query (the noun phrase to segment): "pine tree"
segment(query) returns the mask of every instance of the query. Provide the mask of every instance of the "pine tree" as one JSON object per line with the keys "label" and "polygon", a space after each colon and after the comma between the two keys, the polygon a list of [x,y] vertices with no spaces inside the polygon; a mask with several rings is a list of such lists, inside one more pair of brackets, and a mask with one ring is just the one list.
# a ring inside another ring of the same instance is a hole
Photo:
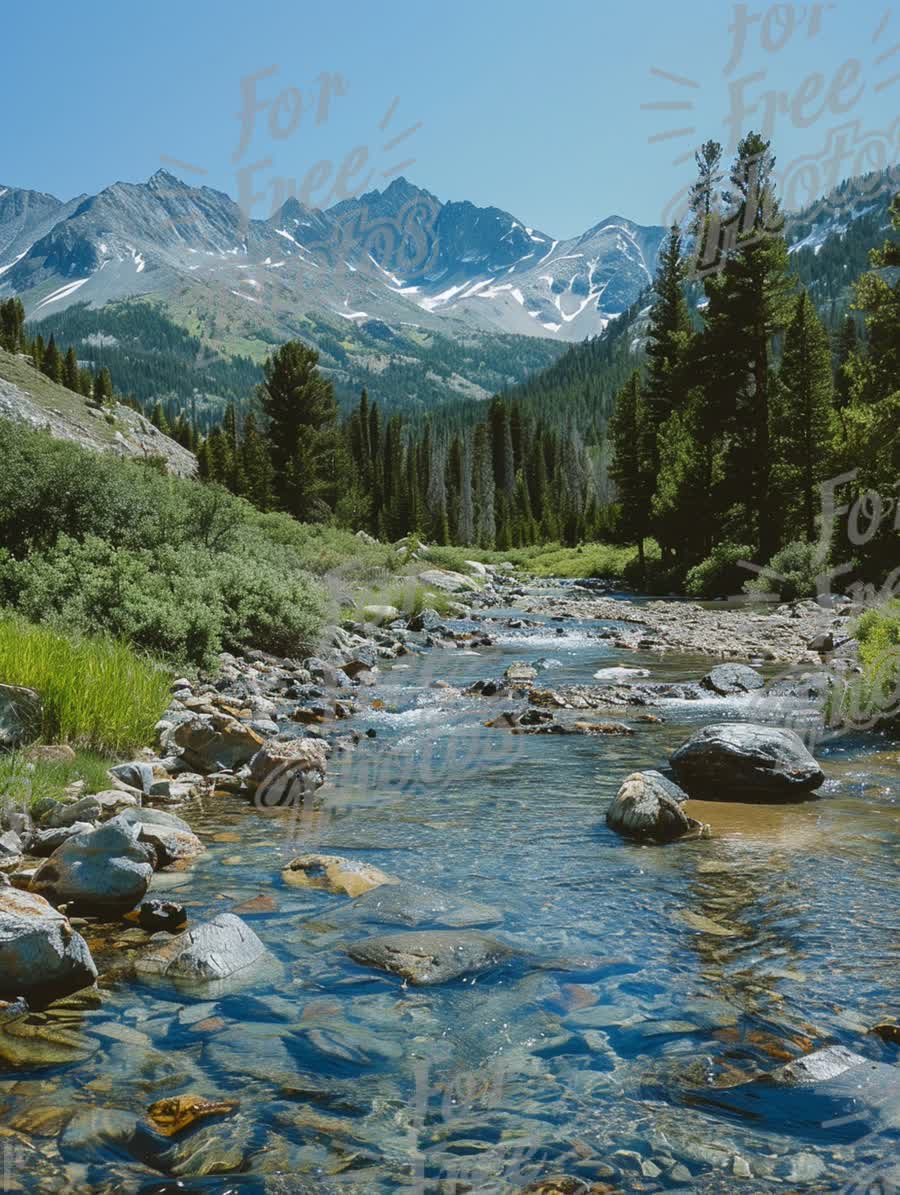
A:
{"label": "pine tree", "polygon": [[[654,287],[654,299],[650,312],[646,353],[647,365],[643,392],[649,416],[656,432],[670,414],[684,406],[687,392],[686,361],[692,333],[690,318],[683,291],[685,267],[682,257],[682,239],[678,227],[673,225],[660,256]],[[652,448],[654,471],[658,464],[658,454],[654,439]]]}
{"label": "pine tree", "polygon": [[273,470],[271,460],[271,451],[259,430],[256,414],[251,410],[246,414],[240,446],[241,470],[245,483],[245,495],[259,510],[267,510],[271,508],[272,502]]}
{"label": "pine tree", "polygon": [[74,347],[69,346],[65,355],[62,368],[62,380],[64,385],[73,392],[78,393],[80,388],[79,366]]}
{"label": "pine tree", "polygon": [[755,543],[762,560],[768,560],[776,549],[777,533],[770,482],[771,452],[769,441],[771,384],[771,339],[784,329],[790,314],[793,282],[788,270],[787,246],[780,228],[783,222],[774,193],[774,161],[768,142],[754,132],[741,140],[731,175],[733,190],[727,198],[731,206],[725,240],[725,260],[721,272],[705,280],[708,303],[705,313],[706,329],[702,343],[711,413],[730,437],[728,472],[731,489],[724,502],[739,513],[732,531],[735,538]]}
{"label": "pine tree", "polygon": [[487,427],[482,423],[476,427],[473,445],[472,479],[474,506],[474,540],[481,548],[493,548],[496,534],[494,465]]}
{"label": "pine tree", "polygon": [[806,291],[802,290],[797,298],[792,319],[786,333],[781,369],[778,399],[774,406],[773,447],[774,471],[779,480],[789,539],[798,533],[810,543],[816,539],[815,514],[817,507],[817,487],[826,475],[833,441],[832,372],[827,334]]}
{"label": "pine tree", "polygon": [[652,469],[652,423],[641,393],[640,373],[636,369],[618,395],[609,427],[609,433],[614,446],[614,458],[610,473],[618,488],[618,498],[621,510],[620,525],[627,540],[637,545],[641,572],[645,574],[644,542],[650,531],[651,503],[655,479]]}
{"label": "pine tree", "polygon": [[264,380],[258,391],[260,404],[268,422],[268,442],[271,447],[275,494],[281,507],[301,519],[310,520],[325,518],[338,497],[335,467],[338,440],[337,407],[331,383],[318,372],[318,352],[299,342],[292,340],[276,351],[264,364]]}
{"label": "pine tree", "polygon": [[63,377],[63,367],[62,358],[56,345],[54,337],[52,333],[44,353],[41,367],[44,374],[54,382],[62,383]]}
{"label": "pine tree", "polygon": [[697,177],[689,192],[690,218],[690,233],[693,240],[693,269],[705,270],[717,262],[720,240],[720,187],[723,177],[721,169],[722,146],[714,140],[707,140],[695,154]]}
{"label": "pine tree", "polygon": [[108,367],[103,367],[100,372],[95,376],[93,388],[93,399],[99,405],[106,405],[111,403],[113,399],[113,389],[111,376]]}

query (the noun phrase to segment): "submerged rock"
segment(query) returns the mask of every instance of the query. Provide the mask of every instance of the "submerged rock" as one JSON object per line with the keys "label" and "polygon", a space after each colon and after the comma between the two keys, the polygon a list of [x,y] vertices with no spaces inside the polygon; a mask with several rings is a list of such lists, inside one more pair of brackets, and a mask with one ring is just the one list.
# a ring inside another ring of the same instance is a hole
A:
{"label": "submerged rock", "polygon": [[97,976],[97,970],[85,941],[71,926],[67,918],[51,906],[43,897],[11,888],[0,889],[0,999],[12,999],[21,996],[31,999],[43,1000],[70,993],[93,983]]}
{"label": "submerged rock", "polygon": [[181,1095],[156,1101],[148,1110],[148,1119],[158,1133],[169,1138],[188,1128],[199,1120],[213,1116],[231,1115],[240,1105],[235,1101],[211,1101],[197,1095]]}
{"label": "submerged rock", "polygon": [[172,939],[136,961],[135,968],[140,977],[168,979],[178,984],[199,985],[229,979],[237,973],[252,968],[267,956],[266,948],[253,931],[237,917],[231,914],[222,914]]}
{"label": "submerged rock", "polygon": [[372,937],[351,945],[347,952],[356,963],[390,972],[417,986],[430,986],[484,971],[507,961],[517,953],[513,948],[494,938],[476,931],[435,930],[414,932]]}
{"label": "submerged rock", "polygon": [[503,919],[498,910],[478,902],[459,899],[427,886],[403,881],[382,886],[356,898],[346,912],[369,921],[414,927],[431,924],[455,928],[494,924]]}
{"label": "submerged rock", "polygon": [[288,885],[357,897],[383,885],[395,885],[398,881],[372,865],[361,861],[330,855],[309,854],[296,857],[282,870],[282,877]]}
{"label": "submerged rock", "polygon": [[31,881],[30,889],[56,904],[68,903],[78,912],[98,913],[127,911],[140,901],[146,893],[152,874],[152,852],[138,840],[138,829],[115,820],[99,827],[69,838],[38,868]]}
{"label": "submerged rock", "polygon": [[606,821],[610,828],[621,835],[643,841],[666,843],[687,835],[698,836],[709,828],[685,814],[680,805],[688,799],[686,793],[658,772],[651,770],[633,773],[626,777],[606,813]]}
{"label": "submerged rock", "polygon": [[802,799],[823,783],[824,774],[797,734],[791,730],[743,722],[709,724],[699,730],[671,755],[671,764],[680,783],[691,796],[722,800],[783,800]]}
{"label": "submerged rock", "polygon": [[706,689],[723,696],[729,696],[744,693],[763,688],[766,680],[759,672],[747,665],[727,663],[716,666],[700,680],[700,684]]}

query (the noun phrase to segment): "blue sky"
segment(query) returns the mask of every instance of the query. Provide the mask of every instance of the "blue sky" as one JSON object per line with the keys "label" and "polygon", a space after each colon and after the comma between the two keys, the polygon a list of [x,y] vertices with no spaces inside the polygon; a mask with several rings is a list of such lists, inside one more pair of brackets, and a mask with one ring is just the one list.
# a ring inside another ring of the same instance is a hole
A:
{"label": "blue sky", "polygon": [[[879,87],[900,71],[900,15],[879,0],[817,4],[740,5],[704,0],[676,4],[647,0],[559,0],[553,5],[526,0],[454,0],[450,5],[396,0],[382,6],[350,0],[328,5],[276,0],[160,0],[146,7],[85,0],[45,14],[52,36],[36,36],[26,13],[17,52],[5,55],[0,94],[15,120],[6,122],[0,164],[0,184],[32,187],[65,196],[98,190],[116,180],[143,180],[171,158],[203,172],[170,165],[175,174],[228,191],[260,195],[250,214],[268,216],[281,179],[292,180],[320,207],[371,175],[372,185],[387,185],[390,169],[411,158],[403,173],[442,198],[495,204],[556,237],[571,236],[615,211],[644,223],[660,223],[692,174],[689,162],[672,163],[706,136],[729,141],[729,108],[744,127],[759,126],[771,105],[773,142],[781,166],[790,166],[787,198],[800,200],[885,154],[887,130],[896,117],[900,81]],[[239,156],[243,82],[255,75],[258,102],[248,143]],[[696,132],[663,138],[669,131],[691,128]],[[641,108],[675,101],[681,108]]]}

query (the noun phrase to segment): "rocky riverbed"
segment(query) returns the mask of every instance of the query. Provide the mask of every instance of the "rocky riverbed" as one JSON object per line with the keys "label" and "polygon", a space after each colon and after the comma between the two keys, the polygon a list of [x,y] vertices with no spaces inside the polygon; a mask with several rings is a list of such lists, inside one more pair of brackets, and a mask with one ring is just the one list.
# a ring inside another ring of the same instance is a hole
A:
{"label": "rocky riverbed", "polygon": [[[477,591],[445,574],[440,583],[460,603],[450,616],[370,608],[366,621],[334,628],[307,660],[225,657],[215,677],[177,681],[156,750],[112,770],[106,790],[3,815],[0,902],[0,1113],[10,1190],[87,1192],[188,1190],[384,1192],[399,1190],[608,1191],[839,1190],[868,1166],[889,1177],[890,1134],[897,1130],[895,998],[882,912],[897,837],[896,754],[878,737],[822,739],[820,705],[835,658],[854,668],[849,610],[714,611],[571,592],[527,593],[515,579],[495,574]],[[824,1122],[854,1110],[859,1130],[831,1131]],[[747,662],[716,667],[711,653]]]}

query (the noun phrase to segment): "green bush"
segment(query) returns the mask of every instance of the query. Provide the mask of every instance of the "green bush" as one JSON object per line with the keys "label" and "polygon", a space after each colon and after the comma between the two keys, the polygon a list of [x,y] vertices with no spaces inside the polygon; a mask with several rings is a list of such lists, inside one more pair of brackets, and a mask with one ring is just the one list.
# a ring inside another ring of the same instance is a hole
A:
{"label": "green bush", "polygon": [[34,626],[18,616],[0,615],[0,682],[34,688],[42,697],[44,713],[42,736],[46,741],[64,742],[111,755],[132,750],[151,741],[155,725],[168,705],[171,673],[153,661],[136,653],[123,643],[109,637],[86,637],[66,635],[48,626]]}
{"label": "green bush", "polygon": [[397,573],[400,557],[387,545],[365,543],[346,530],[300,524],[285,514],[264,514],[218,487],[160,474],[158,468],[97,454],[18,425],[0,421],[0,568],[0,603],[16,608],[36,622],[47,620],[83,633],[104,632],[172,661],[176,666],[214,666],[218,652],[252,647],[287,655],[305,655],[317,640],[327,610],[319,578],[339,570],[346,585],[366,583],[370,577]]}
{"label": "green bush", "polygon": [[744,582],[744,591],[749,594],[775,594],[783,601],[791,601],[801,598],[816,597],[819,591],[819,576],[826,570],[828,561],[821,556],[819,545],[798,541],[786,545],[772,557],[767,567],[773,575],[762,574]]}
{"label": "green bush", "polygon": [[658,556],[647,557],[643,574],[636,556],[625,565],[623,572],[624,579],[630,588],[652,595],[664,595],[682,592],[684,579],[683,567],[676,565],[665,565]]}
{"label": "green bush", "polygon": [[753,550],[747,546],[726,542],[718,545],[706,559],[688,571],[685,582],[685,590],[688,595],[697,598],[708,599],[739,594],[747,577],[747,570],[740,562],[752,560]]}

